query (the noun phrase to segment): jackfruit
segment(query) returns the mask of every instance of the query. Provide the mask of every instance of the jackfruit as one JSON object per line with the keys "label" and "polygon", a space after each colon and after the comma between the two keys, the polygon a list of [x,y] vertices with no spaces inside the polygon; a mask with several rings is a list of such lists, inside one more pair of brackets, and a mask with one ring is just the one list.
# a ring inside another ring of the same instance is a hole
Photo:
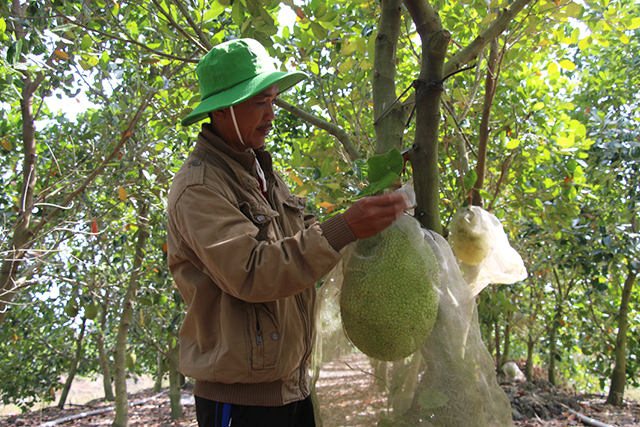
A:
{"label": "jackfruit", "polygon": [[128,353],[127,353],[125,358],[126,364],[126,368],[129,369],[133,369],[135,366],[137,358],[135,353],[131,352],[130,352]]}
{"label": "jackfruit", "polygon": [[464,263],[470,265],[478,265],[487,257],[491,249],[490,233],[483,221],[481,217],[482,213],[481,208],[474,206],[470,206],[462,209],[455,214],[452,220],[449,241],[453,252],[458,259]]}
{"label": "jackfruit", "polygon": [[84,307],[85,313],[85,318],[89,320],[92,320],[96,318],[98,314],[99,310],[99,306],[98,304],[94,302],[89,302],[91,303],[87,303]]}
{"label": "jackfruit", "polygon": [[411,217],[403,216],[390,227],[378,235],[356,242],[354,252],[345,259],[344,278],[340,298],[340,311],[344,329],[351,342],[366,355],[382,361],[393,361],[408,357],[421,347],[432,330],[437,316],[439,300],[438,289],[440,285],[439,268],[433,251],[425,241],[418,222]]}
{"label": "jackfruit", "polygon": [[77,302],[75,299],[71,299],[66,305],[64,310],[67,315],[72,318],[74,318],[78,313],[78,307]]}

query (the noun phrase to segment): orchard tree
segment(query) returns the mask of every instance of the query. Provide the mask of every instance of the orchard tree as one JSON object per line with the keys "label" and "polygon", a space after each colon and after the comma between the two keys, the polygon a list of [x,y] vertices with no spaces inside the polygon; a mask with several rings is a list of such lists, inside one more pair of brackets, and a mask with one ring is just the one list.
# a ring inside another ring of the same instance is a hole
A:
{"label": "orchard tree", "polygon": [[[139,356],[132,370],[156,366],[158,351],[174,365],[172,383],[176,383],[176,327],[182,314],[165,267],[161,267],[166,197],[169,184],[194,141],[196,131],[180,128],[179,121],[200,101],[193,67],[210,47],[234,37],[253,37],[262,42],[284,70],[301,69],[311,78],[278,100],[280,111],[271,148],[276,163],[296,194],[310,197],[310,208],[320,219],[344,208],[365,184],[365,157],[395,148],[404,152],[418,197],[417,218],[427,228],[446,234],[447,221],[462,204],[483,205],[502,219],[508,232],[525,240],[519,248],[536,271],[547,271],[554,260],[565,259],[567,272],[575,268],[568,256],[585,221],[586,199],[595,195],[588,180],[611,176],[617,165],[612,156],[609,170],[598,166],[617,146],[598,154],[595,133],[587,129],[587,104],[604,104],[602,99],[571,98],[580,87],[577,70],[595,68],[594,48],[629,44],[638,25],[636,5],[620,2],[604,7],[595,2],[529,0],[451,3],[415,0],[289,2],[148,0],[135,3],[96,1],[15,1],[2,7],[3,79],[2,138],[3,221],[3,252],[1,322],[14,311],[11,305],[20,291],[34,296],[46,286],[60,288],[61,306],[74,299],[81,314],[96,303],[101,307],[84,338],[85,351],[99,359],[107,397],[110,384],[110,358],[115,348],[118,409],[114,425],[126,426],[126,389],[122,385],[128,350]],[[505,355],[512,336],[501,319],[516,315],[514,295],[538,296],[531,281],[529,289],[514,285],[497,306],[493,330],[496,353]],[[49,113],[45,102],[50,93],[70,100],[82,89],[96,107],[81,115],[77,123]],[[533,305],[527,308],[532,330],[526,348],[540,332],[534,328],[535,318],[555,318],[562,334],[567,333],[559,321],[574,301],[573,292],[555,308]],[[403,394],[401,408],[406,408],[417,382],[398,385],[397,377],[390,380]],[[284,27],[279,20],[287,10],[296,14],[294,25]],[[149,326],[152,319],[170,324],[162,333]],[[600,72],[589,76],[592,87],[603,86]],[[589,111],[624,110],[630,97],[619,105]],[[590,33],[582,33],[570,20],[584,21]],[[557,244],[552,256],[535,250]],[[632,140],[625,140],[624,150],[633,159]],[[632,257],[616,252],[619,267]],[[632,165],[626,164],[624,176],[631,176]],[[591,157],[598,155],[602,161],[591,166]],[[55,284],[56,274],[69,280]],[[180,397],[172,387],[172,403]],[[420,396],[413,397],[415,415]],[[417,356],[409,368],[420,366]],[[79,331],[77,322],[68,332]]]}

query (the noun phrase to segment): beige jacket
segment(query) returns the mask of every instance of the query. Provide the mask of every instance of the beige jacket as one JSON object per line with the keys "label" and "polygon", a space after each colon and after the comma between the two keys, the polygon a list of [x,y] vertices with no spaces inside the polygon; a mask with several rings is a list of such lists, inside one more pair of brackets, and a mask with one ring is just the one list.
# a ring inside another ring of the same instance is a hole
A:
{"label": "beige jacket", "polygon": [[[340,214],[321,224],[304,213],[306,200],[291,194],[282,179],[272,171],[271,155],[266,151],[236,153],[204,125],[194,149],[174,178],[168,201],[168,263],[175,282],[188,308],[180,333],[180,365],[183,374],[196,379],[195,395],[215,401],[243,405],[279,406],[306,398],[310,393],[308,369],[314,331],[315,283],[333,268],[339,258],[339,250],[355,238]],[[267,200],[260,191],[255,172],[256,155],[267,177]]]}

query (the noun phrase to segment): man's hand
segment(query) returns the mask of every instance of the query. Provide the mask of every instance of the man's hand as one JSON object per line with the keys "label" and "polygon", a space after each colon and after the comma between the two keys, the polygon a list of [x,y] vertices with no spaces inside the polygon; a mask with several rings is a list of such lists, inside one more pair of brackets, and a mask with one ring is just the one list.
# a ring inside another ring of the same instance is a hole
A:
{"label": "man's hand", "polygon": [[362,239],[376,235],[388,227],[397,219],[402,215],[404,210],[410,208],[409,202],[404,195],[396,193],[390,193],[388,194],[366,197],[359,200],[346,210],[342,215],[354,234],[358,239]]}

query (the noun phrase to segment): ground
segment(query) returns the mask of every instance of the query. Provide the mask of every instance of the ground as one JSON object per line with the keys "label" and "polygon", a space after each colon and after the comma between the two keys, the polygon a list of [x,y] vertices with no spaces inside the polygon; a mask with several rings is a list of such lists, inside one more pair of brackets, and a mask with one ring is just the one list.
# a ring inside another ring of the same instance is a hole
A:
{"label": "ground", "polygon": [[[386,410],[386,396],[375,389],[367,359],[361,355],[349,355],[338,359],[324,366],[317,387],[321,405],[320,410],[323,420],[323,427],[340,427],[375,426],[380,414]],[[196,427],[194,409],[188,394],[184,395],[183,418],[176,420],[170,419],[169,396],[165,389],[160,394],[147,389],[131,395],[130,401],[136,404],[129,409],[129,425],[149,427],[188,426]],[[630,400],[624,407],[618,408],[604,404],[604,396],[567,396],[563,394],[562,398],[573,398],[577,403],[578,412],[588,417],[609,425],[620,427],[640,426],[640,404]],[[113,404],[95,400],[84,405],[73,404],[61,411],[54,407],[46,408],[31,413],[0,417],[0,426],[37,426],[57,420],[107,408]],[[548,419],[542,419],[538,414],[528,414],[533,417],[515,422],[515,427],[552,427],[584,425],[575,414],[565,410]],[[561,393],[553,394],[543,382],[522,386],[513,384],[506,392],[515,396],[534,396],[537,402],[547,401],[550,394],[554,395],[554,402]],[[79,418],[54,425],[82,427],[110,426],[113,420],[114,411],[107,411],[100,414]],[[75,389],[94,393],[100,385],[78,383]],[[544,408],[539,408],[539,414],[545,415]],[[79,399],[78,394],[74,394],[74,399]],[[130,387],[141,387],[144,383]]]}

